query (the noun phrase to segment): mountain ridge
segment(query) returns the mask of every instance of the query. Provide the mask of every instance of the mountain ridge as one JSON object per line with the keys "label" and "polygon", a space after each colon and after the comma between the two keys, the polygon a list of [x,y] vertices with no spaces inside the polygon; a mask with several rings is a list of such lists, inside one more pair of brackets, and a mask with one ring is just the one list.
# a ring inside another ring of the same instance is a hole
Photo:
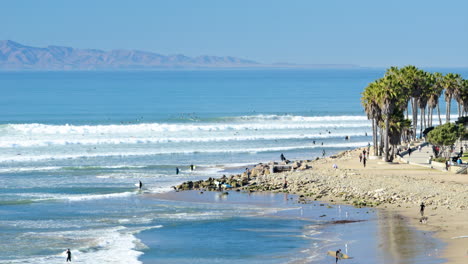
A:
{"label": "mountain ridge", "polygon": [[78,49],[71,47],[51,45],[44,47],[36,47],[24,45],[11,40],[0,40],[0,70],[113,70],[167,69],[190,68],[305,68],[318,68],[343,67],[347,68],[352,67],[358,67],[355,65],[329,65],[325,64],[317,65],[299,65],[286,63],[272,64],[264,64],[251,60],[239,58],[231,56],[220,56],[206,55],[191,57],[182,54],[166,55],[147,51],[135,50],[118,49],[107,51],[96,49]]}

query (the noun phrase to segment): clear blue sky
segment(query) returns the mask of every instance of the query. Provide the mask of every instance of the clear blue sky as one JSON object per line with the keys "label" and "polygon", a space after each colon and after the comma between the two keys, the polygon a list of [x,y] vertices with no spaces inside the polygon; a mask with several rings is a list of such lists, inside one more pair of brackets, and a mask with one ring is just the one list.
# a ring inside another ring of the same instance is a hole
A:
{"label": "clear blue sky", "polygon": [[107,50],[120,48],[146,50],[164,54],[180,53],[191,56],[202,55],[229,55],[256,60],[265,63],[280,62],[322,64],[357,64],[363,66],[384,66],[413,64],[419,66],[468,67],[468,0],[462,0],[390,0],[385,1],[371,0],[316,0],[287,0],[282,1],[268,0],[151,0],[146,1],[94,0],[66,1],[62,0],[15,0],[2,2],[0,21],[0,39],[9,39],[33,46],[61,45],[82,48],[95,48]]}

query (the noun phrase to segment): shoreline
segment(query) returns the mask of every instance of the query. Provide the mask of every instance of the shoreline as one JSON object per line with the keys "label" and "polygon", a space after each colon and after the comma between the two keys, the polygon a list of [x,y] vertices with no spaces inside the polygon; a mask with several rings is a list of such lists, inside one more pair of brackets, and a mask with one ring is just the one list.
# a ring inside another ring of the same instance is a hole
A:
{"label": "shoreline", "polygon": [[[265,169],[267,164],[258,165],[246,173],[220,179],[240,182],[240,186],[232,187],[249,191],[283,192],[300,195],[304,201],[309,200],[321,201],[331,204],[353,205],[357,207],[370,207],[381,208],[400,215],[408,219],[409,223],[418,230],[433,232],[434,236],[446,244],[441,255],[449,263],[461,264],[466,262],[468,258],[468,207],[468,175],[454,174],[409,164],[397,163],[385,163],[378,160],[369,160],[365,169],[359,161],[358,155],[363,148],[340,152],[333,156],[312,161],[302,161],[294,171],[271,173]],[[423,200],[426,204],[425,215],[427,222],[420,223],[419,205]],[[209,185],[200,185],[196,188],[192,185],[191,189],[197,189],[209,188]],[[284,188],[285,178],[287,182],[287,188]],[[335,163],[338,168],[332,168]]]}
{"label": "shoreline", "polygon": [[[299,195],[285,193],[232,191],[227,195],[217,191],[192,191],[158,193],[148,196],[154,199],[169,201],[193,203],[195,207],[207,204],[220,207],[249,208],[254,209],[255,213],[242,214],[239,218],[262,223],[264,218],[269,221],[294,222],[299,225],[297,231],[302,230],[300,236],[309,237],[300,244],[294,244],[296,249],[286,254],[295,258],[292,263],[312,263],[333,260],[326,255],[326,251],[333,251],[339,248],[346,250],[347,254],[366,263],[418,263],[422,261],[426,263],[444,263],[445,259],[438,253],[445,245],[440,240],[433,237],[431,233],[421,231],[411,226],[407,220],[394,212],[365,207],[359,208],[347,205],[333,205],[317,201],[308,201],[302,204],[298,203]],[[151,242],[150,237],[158,235],[149,231],[141,236],[142,243]],[[151,259],[151,253],[140,260],[144,263],[152,263],[159,259]],[[398,242],[393,238],[401,238],[405,241]],[[225,230],[231,230],[232,226],[228,225]],[[280,230],[288,225],[281,224]],[[415,241],[421,241],[421,243],[412,243]],[[373,245],[371,250],[368,245]],[[268,229],[274,230],[273,226]],[[297,254],[302,255],[299,259]],[[242,228],[238,230],[249,230]],[[269,259],[275,263],[273,259]]]}

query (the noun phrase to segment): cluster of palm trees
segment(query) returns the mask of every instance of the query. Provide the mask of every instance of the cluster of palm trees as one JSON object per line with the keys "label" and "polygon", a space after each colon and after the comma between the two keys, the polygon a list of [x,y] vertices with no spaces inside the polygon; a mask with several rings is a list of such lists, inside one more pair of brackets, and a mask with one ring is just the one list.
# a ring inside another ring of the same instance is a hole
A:
{"label": "cluster of palm trees", "polygon": [[[437,108],[439,124],[442,124],[439,105],[439,101],[443,92],[446,103],[446,123],[450,122],[450,113],[452,98],[458,103],[458,116],[464,116],[468,115],[468,80],[463,79],[459,74],[450,73],[446,74],[426,72],[411,65],[400,68],[394,66],[388,69],[383,77],[369,84],[363,91],[361,101],[369,120],[372,120],[374,155],[383,157],[383,161],[389,161],[394,155],[395,147],[403,141],[408,141],[416,138],[418,127],[418,112],[420,112],[420,131],[433,126],[433,111]],[[410,106],[412,115],[412,121],[408,120]],[[392,154],[389,153],[390,148],[392,144]]]}

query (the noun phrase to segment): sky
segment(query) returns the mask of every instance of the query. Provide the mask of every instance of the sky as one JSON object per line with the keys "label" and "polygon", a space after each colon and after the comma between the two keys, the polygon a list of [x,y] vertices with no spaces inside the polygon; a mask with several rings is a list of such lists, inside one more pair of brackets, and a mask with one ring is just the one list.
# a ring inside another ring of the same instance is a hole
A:
{"label": "sky", "polygon": [[52,0],[16,0],[2,2],[0,21],[0,39],[16,41],[26,45],[44,47],[50,45],[70,46],[75,48],[118,49],[135,49],[167,54],[234,56],[266,63],[284,62],[302,64],[352,64],[371,67],[401,66],[411,64],[420,67],[468,67],[468,0],[386,0],[283,0],[140,0],[127,1],[115,0],[84,0],[74,1]]}

